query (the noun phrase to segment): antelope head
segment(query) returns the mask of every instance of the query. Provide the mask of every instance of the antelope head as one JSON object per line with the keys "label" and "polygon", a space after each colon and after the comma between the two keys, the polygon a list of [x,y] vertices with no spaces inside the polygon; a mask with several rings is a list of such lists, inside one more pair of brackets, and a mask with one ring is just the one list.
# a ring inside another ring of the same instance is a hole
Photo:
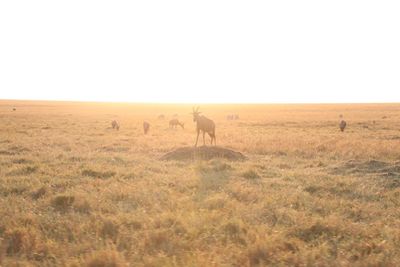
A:
{"label": "antelope head", "polygon": [[193,116],[193,121],[196,122],[199,116],[200,113],[202,113],[198,111],[199,109],[199,107],[196,108],[196,110],[193,106],[192,110],[194,111],[191,113]]}

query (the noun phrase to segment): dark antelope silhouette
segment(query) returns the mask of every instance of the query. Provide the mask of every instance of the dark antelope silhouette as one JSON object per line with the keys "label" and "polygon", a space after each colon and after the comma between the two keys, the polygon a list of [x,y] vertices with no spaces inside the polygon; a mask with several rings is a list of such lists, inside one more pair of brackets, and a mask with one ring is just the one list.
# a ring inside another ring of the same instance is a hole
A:
{"label": "dark antelope silhouette", "polygon": [[113,120],[111,124],[113,129],[119,130],[120,127],[117,121],[115,120]]}
{"label": "dark antelope silhouette", "polygon": [[144,121],[143,124],[144,135],[145,134],[147,134],[150,128],[150,124],[148,122]]}
{"label": "dark antelope silhouette", "polygon": [[341,131],[343,132],[345,129],[347,124],[346,121],[342,120],[339,125]]}
{"label": "dark antelope silhouette", "polygon": [[198,109],[193,108],[193,113],[192,111],[193,117],[193,121],[196,122],[197,126],[197,136],[195,146],[196,148],[200,132],[201,130],[203,134],[203,143],[205,146],[205,133],[209,133],[208,134],[211,138],[211,146],[213,143],[213,139],[216,146],[215,126],[215,123],[211,120],[207,118],[204,116],[200,116],[199,107],[196,108]]}
{"label": "dark antelope silhouette", "polygon": [[169,121],[169,127],[172,128],[176,128],[178,125],[182,127],[183,130],[184,128],[184,123],[181,122],[177,119],[173,119]]}

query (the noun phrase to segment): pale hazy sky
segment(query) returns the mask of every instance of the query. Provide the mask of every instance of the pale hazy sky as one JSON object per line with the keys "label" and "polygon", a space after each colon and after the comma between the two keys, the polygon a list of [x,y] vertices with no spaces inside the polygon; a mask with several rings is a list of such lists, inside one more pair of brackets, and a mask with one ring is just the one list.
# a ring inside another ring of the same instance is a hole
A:
{"label": "pale hazy sky", "polygon": [[400,102],[400,1],[337,0],[333,1],[231,1],[150,1],[70,1],[34,1],[2,0],[0,4],[0,99],[40,99],[147,102]]}

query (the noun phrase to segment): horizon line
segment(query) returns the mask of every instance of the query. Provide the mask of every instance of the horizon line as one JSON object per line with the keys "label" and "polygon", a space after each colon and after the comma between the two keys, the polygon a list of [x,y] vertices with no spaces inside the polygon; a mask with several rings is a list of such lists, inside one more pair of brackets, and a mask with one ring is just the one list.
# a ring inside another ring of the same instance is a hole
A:
{"label": "horizon line", "polygon": [[87,100],[65,99],[12,99],[0,98],[0,101],[12,101],[40,102],[57,102],[80,103],[117,104],[131,104],[154,105],[160,104],[163,105],[196,105],[200,104],[207,105],[292,105],[338,105],[342,104],[346,105],[357,104],[400,104],[400,102],[389,102],[384,101],[374,102],[320,102],[164,102],[158,101],[152,102],[148,101],[114,101],[92,100]]}

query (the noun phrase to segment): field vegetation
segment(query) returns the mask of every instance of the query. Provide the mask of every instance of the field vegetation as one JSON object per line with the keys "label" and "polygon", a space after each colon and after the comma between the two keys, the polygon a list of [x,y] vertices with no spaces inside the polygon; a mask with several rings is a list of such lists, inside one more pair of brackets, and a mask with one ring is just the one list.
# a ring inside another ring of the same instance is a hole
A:
{"label": "field vegetation", "polygon": [[[305,266],[400,266],[400,104],[336,105],[202,105],[199,111],[216,122],[217,144],[243,153],[248,160],[235,162],[219,158],[209,160],[165,161],[159,160],[164,154],[178,148],[194,145],[196,135],[190,105],[147,105],[57,102],[0,101],[0,266],[7,266]],[[169,122],[175,115],[185,124],[185,128],[170,129]],[[339,132],[340,114],[347,122],[346,131]],[[144,136],[142,125],[144,120],[151,124],[149,133]],[[111,128],[111,120],[117,120],[121,127],[118,131]],[[240,114],[239,120],[227,120],[227,114]]]}

